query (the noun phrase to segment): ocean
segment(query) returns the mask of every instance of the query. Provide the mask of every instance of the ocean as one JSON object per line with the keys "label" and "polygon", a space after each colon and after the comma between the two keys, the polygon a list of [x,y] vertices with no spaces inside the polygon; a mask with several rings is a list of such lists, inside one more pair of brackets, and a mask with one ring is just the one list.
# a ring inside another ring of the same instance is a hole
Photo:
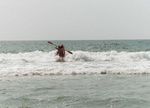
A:
{"label": "ocean", "polygon": [[149,93],[150,88],[149,84],[150,76],[150,40],[52,40],[53,44],[59,45],[63,44],[66,50],[71,51],[73,54],[66,52],[65,62],[55,62],[58,57],[54,54],[56,53],[55,46],[48,44],[48,40],[43,41],[0,41],[0,108],[148,108],[150,105],[150,91]]}

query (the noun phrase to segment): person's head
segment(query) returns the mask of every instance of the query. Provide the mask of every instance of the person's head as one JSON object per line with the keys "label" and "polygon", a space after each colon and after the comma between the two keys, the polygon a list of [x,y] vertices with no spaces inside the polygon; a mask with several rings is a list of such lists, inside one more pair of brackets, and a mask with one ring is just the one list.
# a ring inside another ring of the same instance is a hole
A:
{"label": "person's head", "polygon": [[58,46],[58,49],[62,48],[60,47],[62,46]]}
{"label": "person's head", "polygon": [[59,47],[64,48],[64,45],[63,44]]}

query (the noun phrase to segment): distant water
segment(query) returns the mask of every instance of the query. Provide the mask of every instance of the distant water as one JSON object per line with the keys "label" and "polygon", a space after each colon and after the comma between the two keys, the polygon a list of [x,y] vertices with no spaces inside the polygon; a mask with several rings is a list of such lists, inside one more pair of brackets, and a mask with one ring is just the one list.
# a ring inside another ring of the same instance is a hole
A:
{"label": "distant water", "polygon": [[62,63],[55,62],[57,57],[55,54],[55,47],[47,43],[47,41],[0,41],[0,76],[21,76],[44,75],[53,75],[57,74],[61,75],[84,74],[136,74],[150,74],[150,40],[71,40],[67,41],[50,41],[57,45],[64,44],[65,48],[74,54],[65,53],[67,54],[65,58],[66,62]]}
{"label": "distant water", "polygon": [[148,108],[150,105],[150,85],[150,40],[82,40],[76,40],[60,41],[56,40],[54,41],[50,41],[57,45],[64,44],[65,48],[74,53],[72,54],[66,53],[65,62],[55,62],[58,57],[54,55],[56,51],[54,46],[47,43],[47,41],[1,41],[0,44],[0,108]]}
{"label": "distant water", "polygon": [[[64,44],[67,49],[74,51],[80,51],[97,52],[114,51],[120,52],[122,51],[133,52],[146,51],[150,51],[150,40],[66,40],[60,41],[56,40],[54,41],[50,41],[53,42],[55,44]],[[54,47],[48,44],[47,45],[47,41],[0,41],[0,53],[21,53],[28,52],[39,51],[46,52],[53,51],[54,49]]]}

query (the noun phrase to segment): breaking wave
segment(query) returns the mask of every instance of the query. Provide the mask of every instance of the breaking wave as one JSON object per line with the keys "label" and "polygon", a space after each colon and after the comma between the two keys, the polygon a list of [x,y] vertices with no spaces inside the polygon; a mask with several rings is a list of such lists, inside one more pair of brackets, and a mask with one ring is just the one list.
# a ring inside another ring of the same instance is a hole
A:
{"label": "breaking wave", "polygon": [[65,58],[65,62],[55,62],[58,57],[56,56],[55,55],[55,51],[47,52],[37,51],[33,51],[35,52],[30,52],[14,54],[10,53],[4,54],[5,53],[0,53],[0,76],[22,76],[43,75],[66,75],[87,74],[149,74],[150,72],[150,51],[130,52],[123,52],[125,51],[119,52],[115,51],[99,52],[77,51],[72,51],[74,55],[70,54],[67,54]]}

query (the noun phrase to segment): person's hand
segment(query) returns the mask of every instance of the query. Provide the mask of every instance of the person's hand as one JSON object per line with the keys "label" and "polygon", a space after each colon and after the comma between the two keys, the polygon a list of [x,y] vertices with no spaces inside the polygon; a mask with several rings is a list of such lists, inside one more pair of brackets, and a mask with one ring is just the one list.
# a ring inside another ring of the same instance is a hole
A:
{"label": "person's hand", "polygon": [[55,47],[55,49],[58,49],[58,47]]}

